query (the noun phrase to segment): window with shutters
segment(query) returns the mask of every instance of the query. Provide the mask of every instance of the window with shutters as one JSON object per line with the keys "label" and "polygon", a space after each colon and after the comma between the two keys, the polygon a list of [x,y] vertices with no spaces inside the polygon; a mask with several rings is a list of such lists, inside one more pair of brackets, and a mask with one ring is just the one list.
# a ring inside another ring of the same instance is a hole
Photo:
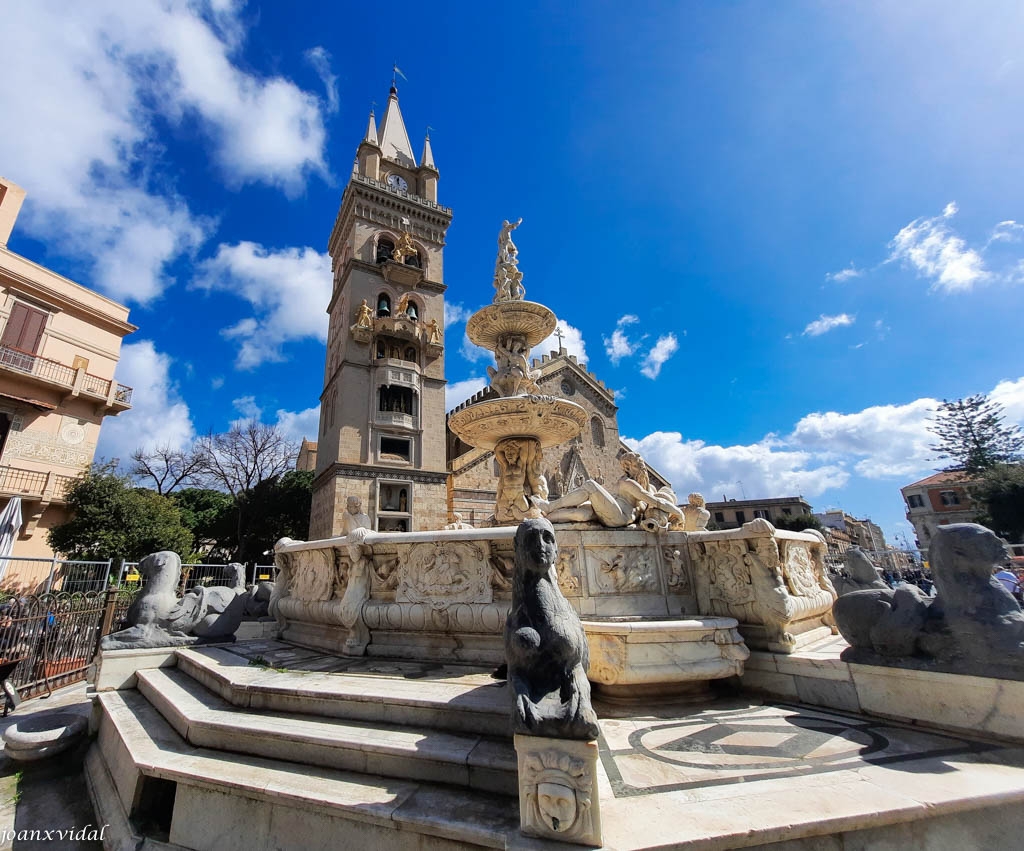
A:
{"label": "window with shutters", "polygon": [[33,354],[37,354],[48,315],[49,314],[20,302],[16,302],[13,306],[2,336],[0,340],[0,345]]}

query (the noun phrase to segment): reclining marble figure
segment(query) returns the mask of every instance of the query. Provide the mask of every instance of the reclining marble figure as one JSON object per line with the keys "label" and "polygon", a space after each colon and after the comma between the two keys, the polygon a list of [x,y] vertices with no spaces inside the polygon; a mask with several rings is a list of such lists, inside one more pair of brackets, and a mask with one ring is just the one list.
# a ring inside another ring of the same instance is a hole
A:
{"label": "reclining marble figure", "polygon": [[556,575],[557,549],[552,525],[546,519],[526,519],[518,526],[514,541],[515,562],[512,606],[506,622],[504,637],[509,683],[514,695],[513,732],[525,735],[587,740],[596,739],[599,733],[596,716],[591,705],[590,685],[586,674],[589,663],[589,651],[586,636],[577,614],[559,588]]}
{"label": "reclining marble figure", "polygon": [[197,586],[178,599],[177,590],[181,574],[181,560],[175,552],[162,551],[146,556],[139,564],[139,571],[145,578],[145,584],[127,611],[128,627],[104,637],[101,643],[102,650],[164,647],[232,640],[243,617],[248,596],[244,583],[244,572],[237,566],[234,587],[220,586]]}
{"label": "reclining marble figure", "polygon": [[854,661],[913,667],[929,664],[957,673],[1017,679],[1024,679],[1024,611],[1002,584],[992,576],[994,566],[1005,564],[1011,557],[1004,543],[991,531],[980,525],[967,523],[938,527],[929,550],[932,574],[938,594],[934,599],[926,597],[914,586],[856,591],[839,597],[833,609],[839,630],[851,646],[842,656]]}
{"label": "reclining marble figure", "polygon": [[675,496],[670,489],[654,490],[643,458],[638,453],[626,452],[618,458],[624,473],[609,490],[594,479],[586,480],[583,485],[549,502],[534,498],[534,503],[542,508],[545,517],[552,522],[598,522],[605,527],[620,528],[636,523],[648,531],[663,529],[682,529],[685,521],[683,513],[677,506]]}

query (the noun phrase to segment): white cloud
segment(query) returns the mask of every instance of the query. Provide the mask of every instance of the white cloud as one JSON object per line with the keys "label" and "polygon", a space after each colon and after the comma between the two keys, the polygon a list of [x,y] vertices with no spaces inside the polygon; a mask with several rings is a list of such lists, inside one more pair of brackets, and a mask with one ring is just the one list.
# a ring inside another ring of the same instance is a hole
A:
{"label": "white cloud", "polygon": [[289,440],[299,443],[304,438],[316,441],[319,429],[320,408],[319,405],[297,412],[293,412],[281,409],[276,412],[277,420],[275,425],[282,434]]}
{"label": "white cloud", "polygon": [[639,322],[639,317],[632,314],[626,314],[619,318],[610,337],[602,337],[606,353],[613,365],[618,365],[622,358],[631,356],[638,350],[646,336],[641,336],[637,341],[631,341],[625,331],[628,326]]}
{"label": "white cloud", "polygon": [[821,314],[818,319],[813,321],[807,325],[802,333],[811,336],[819,336],[826,333],[834,328],[853,325],[855,321],[855,316],[851,316],[845,313],[831,316]]}
{"label": "white cloud", "polygon": [[997,224],[990,235],[986,248],[994,242],[1007,242],[1009,243],[1018,242],[1024,239],[1024,226],[1012,220],[1007,220]]}
{"label": "white cloud", "polygon": [[861,276],[865,273],[863,269],[857,269],[851,262],[850,266],[843,269],[837,272],[826,274],[826,280],[842,283]]}
{"label": "white cloud", "polygon": [[904,405],[873,406],[851,415],[834,412],[811,413],[801,419],[786,440],[788,446],[813,452],[819,457],[842,456],[854,462],[857,473],[869,479],[910,476],[933,465],[934,456],[929,447],[936,439],[928,430],[938,401],[928,398],[923,398]]}
{"label": "white cloud", "polygon": [[559,351],[560,347],[566,349],[567,354],[576,356],[577,361],[581,364],[585,364],[588,360],[584,338],[581,331],[567,322],[557,320],[556,331],[561,330],[562,336],[561,344],[554,332],[533,348],[530,354],[531,359],[540,358],[544,355]]}
{"label": "white cloud", "polygon": [[999,382],[989,394],[990,399],[1002,406],[1004,415],[1007,422],[1024,426],[1024,376],[1014,381],[1006,380]]}
{"label": "white cloud", "polygon": [[6,127],[18,130],[0,134],[0,159],[5,173],[29,193],[19,226],[39,239],[61,243],[62,250],[92,263],[92,282],[114,298],[144,303],[158,297],[171,282],[165,268],[179,256],[191,254],[209,235],[214,223],[193,214],[160,170],[161,143],[155,119],[158,114],[173,122],[194,118],[210,147],[210,155],[230,182],[262,181],[298,192],[308,172],[326,172],[323,155],[325,134],[318,100],[281,77],[260,78],[233,63],[244,35],[239,4],[168,3],[152,0],[123,3],[107,0],[76,4],[41,1],[4,4],[4,59],[18,83],[0,88],[0,110]]}
{"label": "white cloud", "polygon": [[287,341],[310,338],[326,343],[327,319],[324,308],[330,300],[332,283],[330,257],[308,248],[290,248],[274,251],[248,241],[234,245],[220,244],[216,255],[199,264],[195,286],[232,292],[249,301],[258,315],[242,319],[222,332],[227,338],[241,341],[236,363],[239,369],[251,369],[267,361],[282,360],[281,347]]}
{"label": "white cloud", "polygon": [[966,292],[991,277],[980,254],[967,246],[966,242],[952,231],[947,222],[959,211],[956,202],[949,202],[940,217],[919,218],[902,228],[890,243],[889,261],[900,261],[914,269],[918,274],[932,280],[932,289],[948,292]]}
{"label": "white cloud", "polygon": [[463,358],[473,363],[483,360],[494,362],[494,353],[482,347],[475,344],[469,339],[468,335],[464,331],[462,342],[459,351]]}
{"label": "white cloud", "polygon": [[663,365],[679,348],[678,341],[674,334],[670,333],[659,337],[654,346],[649,350],[642,363],[641,373],[652,380],[657,378]]}
{"label": "white cloud", "polygon": [[444,305],[444,325],[446,329],[450,326],[464,322],[474,313],[460,303],[457,304],[446,301]]}
{"label": "white cloud", "polygon": [[260,421],[262,414],[262,410],[256,403],[255,396],[249,395],[232,400],[232,405],[242,418],[241,422],[248,420],[253,420]]}
{"label": "white cloud", "polygon": [[337,77],[332,73],[330,63],[331,55],[323,46],[317,46],[306,51],[304,56],[318,74],[324,84],[327,97],[327,110],[332,113],[337,112],[339,105],[339,100],[337,88]]}
{"label": "white cloud", "polygon": [[117,381],[133,388],[132,408],[114,417],[105,418],[102,427],[96,457],[118,458],[126,462],[138,447],[151,448],[167,445],[174,449],[185,448],[194,438],[194,429],[188,405],[183,401],[169,375],[172,360],[168,355],[157,352],[151,340],[141,340],[123,346],[116,374]]}
{"label": "white cloud", "polygon": [[812,498],[831,488],[843,487],[849,479],[849,473],[836,463],[816,463],[811,453],[779,448],[771,436],[751,445],[726,447],[706,444],[698,440],[684,440],[679,432],[655,432],[639,440],[626,438],[625,442],[642,455],[657,469],[669,478],[678,496],[699,489],[711,502],[723,494],[735,498],[741,490],[749,498],[762,498],[794,494]]}
{"label": "white cloud", "polygon": [[461,381],[447,383],[445,390],[445,397],[446,411],[450,411],[488,385],[487,379],[479,377],[472,377]]}

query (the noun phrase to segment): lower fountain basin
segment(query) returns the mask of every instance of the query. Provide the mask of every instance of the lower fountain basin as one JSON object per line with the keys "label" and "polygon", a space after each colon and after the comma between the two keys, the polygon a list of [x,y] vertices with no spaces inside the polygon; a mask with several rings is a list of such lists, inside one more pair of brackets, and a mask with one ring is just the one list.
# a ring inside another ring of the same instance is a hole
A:
{"label": "lower fountain basin", "polygon": [[675,619],[640,619],[622,618],[583,622],[590,650],[590,664],[588,675],[598,696],[614,699],[649,699],[653,697],[684,697],[703,698],[709,690],[711,680],[742,675],[744,662],[750,654],[737,628],[738,621],[725,617],[695,617]]}

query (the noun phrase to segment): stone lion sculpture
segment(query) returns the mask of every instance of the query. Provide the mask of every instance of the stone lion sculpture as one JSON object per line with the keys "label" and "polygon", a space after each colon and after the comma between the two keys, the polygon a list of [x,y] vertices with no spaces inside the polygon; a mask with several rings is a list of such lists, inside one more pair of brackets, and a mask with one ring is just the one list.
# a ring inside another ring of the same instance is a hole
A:
{"label": "stone lion sculpture", "polygon": [[508,677],[514,695],[513,728],[516,733],[535,736],[589,740],[597,738],[599,732],[596,715],[591,705],[590,685],[586,674],[589,663],[589,651],[585,633],[578,616],[559,588],[556,575],[557,549],[553,527],[549,521],[540,518],[524,520],[517,529],[514,541],[515,562],[512,605],[506,623],[504,635]]}
{"label": "stone lion sculpture", "polygon": [[127,612],[128,627],[104,637],[100,649],[107,650],[176,646],[232,640],[245,612],[247,597],[243,576],[236,575],[236,586],[197,586],[179,599],[177,593],[181,572],[181,560],[175,552],[161,551],[147,556],[140,561],[139,570],[146,582]]}
{"label": "stone lion sculpture", "polygon": [[938,593],[936,599],[925,597],[915,586],[855,591],[838,598],[833,610],[838,628],[851,647],[842,655],[850,660],[915,667],[927,663],[955,672],[1024,680],[1024,612],[1010,593],[993,576],[993,569],[1011,558],[1005,544],[992,532],[981,525],[966,523],[938,527],[929,551],[932,574]]}

